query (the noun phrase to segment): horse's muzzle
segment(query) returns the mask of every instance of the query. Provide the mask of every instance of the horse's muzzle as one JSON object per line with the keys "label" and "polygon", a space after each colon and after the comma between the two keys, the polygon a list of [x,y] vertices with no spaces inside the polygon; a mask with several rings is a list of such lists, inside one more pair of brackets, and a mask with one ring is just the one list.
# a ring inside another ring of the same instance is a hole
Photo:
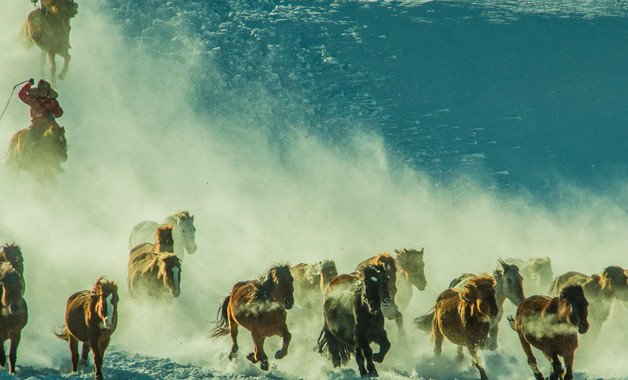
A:
{"label": "horse's muzzle", "polygon": [[579,324],[578,325],[578,332],[581,334],[583,334],[587,332],[589,328],[589,324],[587,323],[581,323]]}
{"label": "horse's muzzle", "polygon": [[382,301],[382,306],[387,307],[391,304],[391,298],[384,298]]}
{"label": "horse's muzzle", "polygon": [[180,296],[180,290],[171,290],[170,292],[173,297],[176,298]]}
{"label": "horse's muzzle", "polygon": [[284,308],[288,310],[292,308],[294,304],[294,301],[292,300],[286,299],[284,302]]}

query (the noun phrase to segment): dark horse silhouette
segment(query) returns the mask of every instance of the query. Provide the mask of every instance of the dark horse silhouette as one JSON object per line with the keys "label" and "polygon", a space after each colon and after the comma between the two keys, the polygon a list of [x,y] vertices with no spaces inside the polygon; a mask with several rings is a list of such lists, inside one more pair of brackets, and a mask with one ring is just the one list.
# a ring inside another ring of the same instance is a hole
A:
{"label": "dark horse silhouette", "polygon": [[4,262],[0,269],[0,308],[2,311],[0,314],[0,366],[4,367],[6,363],[6,356],[4,348],[4,340],[10,340],[9,357],[10,373],[15,374],[15,366],[18,346],[21,338],[21,331],[27,323],[28,319],[28,314],[27,305],[23,297],[24,293],[22,275],[8,262]]}
{"label": "dark horse silhouette", "polygon": [[28,173],[37,182],[41,184],[45,183],[49,183],[54,186],[56,183],[56,174],[62,171],[60,163],[67,160],[67,141],[65,137],[65,129],[56,125],[51,125],[47,130],[42,133],[30,128],[23,129],[16,132],[10,140],[7,158],[6,165],[17,170],[22,170]]}
{"label": "dark horse silhouette", "polygon": [[[318,353],[330,355],[335,368],[347,363],[350,358],[351,353],[354,353],[361,377],[372,376],[379,376],[373,362],[382,363],[390,345],[384,326],[384,317],[381,306],[391,302],[386,279],[386,268],[379,264],[362,266],[360,270],[351,274],[343,274],[333,279],[326,288],[324,299],[324,326],[318,339],[317,347]],[[372,341],[380,346],[379,352],[374,355],[370,345]],[[363,364],[366,358],[366,368]]]}
{"label": "dark horse silhouette", "polygon": [[76,15],[78,6],[73,0],[66,0],[62,1],[57,1],[45,11],[41,9],[37,9],[29,13],[20,33],[24,45],[28,48],[34,43],[41,49],[40,64],[42,78],[44,75],[43,69],[47,54],[50,61],[51,82],[54,87],[56,84],[56,70],[55,55],[61,55],[64,59],[64,65],[59,75],[59,79],[63,79],[68,71],[70,59],[69,48],[70,19]]}

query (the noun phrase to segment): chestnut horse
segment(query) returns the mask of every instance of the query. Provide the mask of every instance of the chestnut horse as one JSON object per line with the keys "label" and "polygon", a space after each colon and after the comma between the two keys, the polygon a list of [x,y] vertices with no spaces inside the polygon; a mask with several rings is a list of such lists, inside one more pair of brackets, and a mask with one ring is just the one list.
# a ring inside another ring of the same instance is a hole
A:
{"label": "chestnut horse", "polygon": [[397,277],[396,284],[397,292],[395,298],[395,302],[401,312],[405,310],[408,306],[413,294],[413,286],[420,291],[425,290],[427,283],[425,274],[424,251],[423,247],[420,251],[413,249],[404,249],[402,250],[395,250],[396,254],[395,258],[397,267]]}
{"label": "chestnut horse", "polygon": [[107,280],[102,276],[99,277],[91,290],[82,290],[71,295],[67,302],[65,318],[65,324],[60,331],[54,333],[60,338],[69,342],[73,372],[77,372],[79,359],[78,348],[78,341],[83,342],[81,360],[87,360],[90,347],[94,356],[95,380],[103,379],[102,368],[104,352],[108,346],[111,336],[116,329],[117,323],[118,288],[116,283]]}
{"label": "chestnut horse", "polygon": [[131,296],[135,297],[140,294],[145,294],[155,299],[169,299],[180,296],[181,266],[181,261],[175,254],[171,253],[173,247],[172,226],[163,226],[157,228],[157,235],[158,239],[155,244],[145,243],[139,245],[132,249],[129,256],[127,282],[129,292]]}
{"label": "chestnut horse", "polygon": [[6,363],[6,356],[4,346],[5,340],[10,340],[9,357],[9,369],[10,373],[15,374],[15,367],[17,354],[17,350],[21,337],[21,331],[27,323],[28,319],[28,312],[27,305],[23,297],[24,292],[22,275],[13,267],[11,263],[5,262],[0,269],[0,304],[1,308],[0,317],[0,364],[3,368]]}
{"label": "chestnut horse", "polygon": [[291,336],[286,323],[287,310],[291,309],[294,305],[293,290],[293,279],[288,265],[277,265],[270,268],[265,275],[256,280],[238,282],[234,285],[230,294],[224,300],[218,310],[218,319],[215,327],[212,331],[211,337],[218,337],[230,334],[232,342],[232,346],[229,356],[230,361],[237,355],[239,348],[237,342],[238,328],[239,324],[251,332],[255,351],[248,354],[247,359],[254,363],[260,362],[261,369],[267,371],[269,367],[268,358],[263,348],[265,339],[272,336],[280,336],[283,340],[281,349],[275,353],[275,359],[283,359],[287,354]]}
{"label": "chestnut horse", "polygon": [[[349,361],[352,352],[355,356],[361,376],[379,376],[373,362],[382,363],[390,345],[384,326],[384,318],[381,307],[390,301],[386,278],[386,268],[378,264],[362,266],[360,270],[351,274],[343,274],[333,279],[326,289],[324,299],[324,326],[318,339],[317,346],[319,353],[329,355],[335,368],[345,364]],[[374,354],[370,346],[371,342],[377,343],[380,347],[378,353]],[[363,363],[366,359],[366,369]]]}
{"label": "chestnut horse", "polygon": [[[493,275],[496,281],[495,290],[496,300],[499,310],[495,319],[490,320],[490,324],[489,333],[486,344],[486,348],[490,350],[495,350],[498,346],[497,341],[497,337],[499,329],[499,323],[502,318],[504,310],[503,306],[506,299],[509,299],[513,305],[518,306],[520,302],[526,298],[524,294],[523,285],[523,279],[520,274],[518,266],[514,264],[508,264],[500,259],[498,262],[498,267],[494,270]],[[450,288],[462,288],[469,278],[473,278],[475,275],[467,273],[453,280],[450,284]]]}
{"label": "chestnut horse", "polygon": [[[550,380],[562,379],[569,380],[573,379],[573,364],[575,351],[578,346],[578,333],[583,334],[588,330],[587,311],[588,302],[580,285],[571,285],[561,289],[559,297],[533,296],[520,303],[515,318],[509,317],[508,319],[513,329],[518,333],[523,349],[527,356],[528,364],[531,368],[537,380],[545,379],[537,366],[536,360],[531,349],[531,345],[542,351],[549,360],[552,366]],[[565,363],[566,372],[565,374],[558,356],[563,356]]]}
{"label": "chestnut horse", "polygon": [[52,185],[56,185],[56,175],[63,170],[59,164],[67,160],[67,151],[68,145],[65,136],[65,129],[57,125],[52,125],[40,136],[35,132],[27,128],[17,131],[10,140],[6,164],[10,168],[27,172],[35,181],[41,184],[48,183]]}
{"label": "chestnut horse", "polygon": [[339,275],[334,260],[328,259],[324,259],[314,264],[309,264],[303,263],[297,264],[291,267],[291,273],[294,279],[295,300],[302,306],[311,310],[317,306],[322,305],[323,294],[326,287],[332,279]]}
{"label": "chestnut horse", "polygon": [[498,313],[498,308],[494,289],[495,279],[491,276],[485,274],[481,276],[475,276],[467,280],[463,289],[447,289],[438,296],[433,319],[431,336],[435,343],[434,352],[436,356],[440,356],[445,336],[453,343],[458,345],[457,358],[462,361],[463,355],[463,346],[466,346],[472,358],[473,363],[480,372],[481,380],[488,380],[487,374],[478,361],[477,350],[483,348],[489,332],[489,318],[494,319]]}
{"label": "chestnut horse", "polygon": [[41,49],[40,62],[41,75],[44,76],[44,66],[47,54],[50,62],[51,82],[54,87],[56,84],[56,68],[55,55],[61,55],[64,59],[64,65],[59,75],[59,79],[63,79],[68,72],[70,59],[69,48],[70,19],[76,15],[78,5],[72,0],[57,1],[45,11],[41,9],[37,9],[29,13],[20,33],[24,45],[28,48],[34,43]]}
{"label": "chestnut horse", "polygon": [[398,336],[403,337],[405,336],[405,332],[403,324],[403,316],[398,307],[395,301],[395,297],[397,293],[396,279],[397,271],[397,267],[395,259],[389,253],[383,253],[363,261],[357,266],[356,270],[359,271],[364,267],[368,265],[382,265],[385,269],[386,272],[384,278],[388,286],[388,291],[391,299],[391,303],[382,307],[382,311],[386,319],[395,320],[398,330]]}
{"label": "chestnut horse", "polygon": [[624,269],[618,266],[611,266],[604,269],[602,273],[589,276],[576,272],[568,272],[556,278],[552,287],[551,292],[552,296],[558,296],[563,288],[570,285],[581,285],[585,295],[590,305],[589,309],[590,317],[590,330],[589,335],[595,340],[603,324],[609,316],[611,307],[615,299],[622,301],[628,300],[628,278],[624,272]]}

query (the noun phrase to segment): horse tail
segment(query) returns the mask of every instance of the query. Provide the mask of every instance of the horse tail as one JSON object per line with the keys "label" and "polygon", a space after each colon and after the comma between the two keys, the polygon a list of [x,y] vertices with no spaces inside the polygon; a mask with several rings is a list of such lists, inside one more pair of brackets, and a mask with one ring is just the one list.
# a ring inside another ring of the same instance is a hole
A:
{"label": "horse tail", "polygon": [[508,316],[507,319],[509,324],[512,329],[516,331],[515,326],[515,320],[513,316]]}
{"label": "horse tail", "polygon": [[216,325],[212,331],[210,337],[214,338],[219,337],[226,335],[230,333],[228,313],[228,307],[230,300],[231,295],[228,295],[223,301],[221,306],[219,308],[217,314]]}
{"label": "horse tail", "polygon": [[53,330],[53,333],[59,338],[66,341],[69,341],[69,333],[66,326],[61,326],[59,329],[55,330]]}
{"label": "horse tail", "polygon": [[347,363],[348,362],[353,351],[351,346],[343,344],[324,326],[319,336],[315,350],[319,352],[322,355],[331,357],[335,368]]}
{"label": "horse tail", "polygon": [[9,148],[7,154],[6,164],[14,166],[18,166],[19,157],[20,157],[23,151],[25,144],[26,137],[28,132],[28,128],[17,131],[10,140],[9,144]]}
{"label": "horse tail", "polygon": [[432,328],[432,322],[434,318],[435,312],[434,310],[431,311],[423,315],[416,318],[415,317],[414,323],[417,327],[419,329],[426,332],[430,332]]}

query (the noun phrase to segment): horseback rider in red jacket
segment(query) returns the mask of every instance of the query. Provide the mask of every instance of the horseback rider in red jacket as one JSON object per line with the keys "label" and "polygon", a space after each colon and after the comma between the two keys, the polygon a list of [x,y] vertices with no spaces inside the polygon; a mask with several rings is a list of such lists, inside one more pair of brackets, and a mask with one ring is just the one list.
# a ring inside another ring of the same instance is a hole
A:
{"label": "horseback rider in red jacket", "polygon": [[31,124],[31,131],[35,131],[42,135],[49,127],[54,125],[58,127],[55,118],[63,116],[63,111],[56,99],[58,95],[51,87],[49,83],[43,79],[39,81],[37,87],[32,87],[34,80],[30,78],[30,81],[22,87],[18,94],[19,98],[25,103],[30,106]]}

